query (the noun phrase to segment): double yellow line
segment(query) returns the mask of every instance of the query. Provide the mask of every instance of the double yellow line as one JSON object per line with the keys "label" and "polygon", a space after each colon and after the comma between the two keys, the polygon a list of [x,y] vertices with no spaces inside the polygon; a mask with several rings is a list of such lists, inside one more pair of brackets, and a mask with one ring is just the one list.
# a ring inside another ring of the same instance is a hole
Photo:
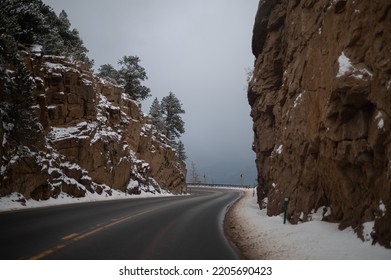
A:
{"label": "double yellow line", "polygon": [[65,243],[56,246],[40,253],[29,258],[31,260],[38,260],[46,257],[74,242],[81,240],[87,237],[118,224],[145,214],[167,207],[168,206],[162,206],[134,214],[121,217],[120,218],[112,219],[110,223],[104,225],[98,224],[96,228],[81,234],[77,233],[72,233],[61,238]]}

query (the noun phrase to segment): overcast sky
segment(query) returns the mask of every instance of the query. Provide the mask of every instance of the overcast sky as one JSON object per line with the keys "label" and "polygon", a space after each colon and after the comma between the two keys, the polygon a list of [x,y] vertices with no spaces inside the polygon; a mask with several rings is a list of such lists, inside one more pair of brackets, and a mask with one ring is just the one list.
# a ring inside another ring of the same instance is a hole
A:
{"label": "overcast sky", "polygon": [[203,177],[205,172],[209,182],[222,183],[240,183],[240,173],[244,175],[243,182],[253,185],[256,177],[255,164],[255,154],[251,149],[253,140],[252,123],[246,92],[246,68],[252,68],[254,60],[251,50],[252,29],[259,0],[94,0],[42,0],[52,7],[57,14],[64,9],[67,13],[73,28],[77,29],[86,46],[89,50],[89,57],[95,60],[95,69],[104,64],[116,65],[117,61],[125,55],[134,55],[139,56],[149,78],[145,85],[150,88],[153,97],[142,104],[143,111],[147,114],[151,103],[156,96],[160,100],[171,91],[180,99],[186,112],[183,116],[186,132],[182,137],[188,158],[187,165],[190,174],[191,162],[195,163],[199,174]]}

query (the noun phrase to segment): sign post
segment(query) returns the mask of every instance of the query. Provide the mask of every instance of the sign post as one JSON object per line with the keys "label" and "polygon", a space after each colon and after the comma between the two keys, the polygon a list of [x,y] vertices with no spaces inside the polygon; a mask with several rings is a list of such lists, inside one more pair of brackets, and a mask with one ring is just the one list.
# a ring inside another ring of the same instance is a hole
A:
{"label": "sign post", "polygon": [[284,213],[284,217],[283,224],[286,224],[286,219],[288,206],[289,200],[290,199],[286,198],[285,197],[283,207]]}

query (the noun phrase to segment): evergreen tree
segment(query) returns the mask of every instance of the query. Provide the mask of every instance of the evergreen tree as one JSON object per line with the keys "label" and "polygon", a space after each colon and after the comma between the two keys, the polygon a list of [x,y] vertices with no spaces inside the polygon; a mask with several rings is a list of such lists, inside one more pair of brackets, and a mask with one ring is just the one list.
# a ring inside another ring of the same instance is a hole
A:
{"label": "evergreen tree", "polygon": [[62,10],[59,15],[58,17],[59,21],[63,24],[63,29],[65,30],[69,30],[71,26],[71,24],[68,18],[68,17],[67,13],[63,10]]}
{"label": "evergreen tree", "polygon": [[178,156],[181,161],[186,161],[187,157],[186,152],[185,154],[185,149],[184,145],[182,141],[179,141],[176,148]]}
{"label": "evergreen tree", "polygon": [[[8,131],[10,138],[14,140],[17,144],[22,144],[30,147],[42,145],[42,140],[41,128],[37,118],[33,107],[35,104],[32,94],[35,87],[35,83],[30,73],[22,60],[16,51],[16,43],[13,39],[3,34],[0,37],[0,83],[3,87],[1,90],[2,94],[0,97],[0,107],[3,120],[8,123],[12,124],[10,132]],[[14,65],[14,71],[6,71],[7,65]]]}
{"label": "evergreen tree", "polygon": [[108,64],[101,65],[98,71],[98,76],[102,78],[108,79],[108,80],[124,87],[124,91],[135,101],[141,101],[151,96],[149,88],[140,83],[148,79],[145,69],[139,65],[140,61],[139,57],[135,56],[124,56],[118,63],[120,67],[120,70],[116,70],[112,65]]}
{"label": "evergreen tree", "polygon": [[175,149],[180,160],[185,161],[187,158],[184,145],[182,141],[177,142],[177,138],[179,138],[185,131],[184,127],[184,123],[180,115],[185,113],[179,100],[171,91],[168,96],[164,97],[160,103],[156,97],[151,105],[150,109],[149,114],[152,120],[152,124],[156,127],[157,131],[165,135],[170,141],[172,148]]}
{"label": "evergreen tree", "polygon": [[163,132],[166,136],[166,137],[170,139],[174,138],[178,138],[185,132],[184,123],[180,115],[185,113],[182,107],[182,105],[178,98],[171,91],[168,96],[164,97],[161,102],[161,105],[164,122],[164,128]]}
{"label": "evergreen tree", "polygon": [[54,11],[40,0],[2,0],[0,3],[0,12],[1,16],[0,23],[0,34],[9,34],[19,43],[24,45],[41,44],[49,54],[58,55],[62,55],[86,62],[91,68],[94,62],[87,57],[88,50],[85,46],[76,29],[70,30],[70,24],[66,12],[62,11],[58,17]]}
{"label": "evergreen tree", "polygon": [[164,128],[164,123],[161,105],[157,98],[155,98],[151,105],[149,113],[150,118],[151,116],[152,122],[152,123],[156,128],[158,132],[162,133]]}
{"label": "evergreen tree", "polygon": [[35,145],[37,146],[41,144],[41,140],[40,126],[33,107],[35,103],[32,93],[35,87],[35,83],[31,75],[22,61],[19,61],[15,72],[15,76],[12,81],[12,85],[10,85],[11,91],[11,110],[8,114],[15,126],[12,131],[11,137],[18,142],[31,147]]}
{"label": "evergreen tree", "polygon": [[93,61],[88,59],[86,49],[76,29],[70,30],[71,25],[65,11],[61,12],[59,16],[49,7],[40,0],[0,0],[0,84],[1,88],[0,107],[3,120],[12,125],[8,126],[8,136],[17,143],[31,147],[41,145],[43,140],[40,125],[35,114],[33,93],[35,85],[34,79],[18,53],[18,46],[23,45],[27,46],[35,44],[42,45],[44,49],[51,54],[68,56],[85,62],[92,66]]}
{"label": "evergreen tree", "polygon": [[34,44],[46,30],[45,21],[41,11],[43,5],[42,1],[38,0],[27,1],[27,0],[14,1],[10,0],[2,0],[0,4],[1,15],[6,23],[6,26],[1,26],[0,28],[4,30],[4,32],[13,36],[17,42],[24,44]]}
{"label": "evergreen tree", "polygon": [[68,37],[64,41],[66,48],[68,51],[68,56],[72,57],[76,60],[82,61],[86,62],[89,66],[91,69],[95,61],[89,59],[87,55],[88,51],[88,49],[84,46],[84,42],[83,41],[80,37],[79,32],[76,28],[71,31],[67,31]]}
{"label": "evergreen tree", "polygon": [[99,67],[97,75],[99,77],[107,80],[113,83],[115,83],[117,84],[119,79],[119,75],[118,70],[115,69],[112,65],[108,64],[104,64]]}
{"label": "evergreen tree", "polygon": [[149,88],[141,84],[141,81],[144,81],[148,79],[145,69],[139,65],[140,59],[136,56],[124,56],[123,59],[119,60],[119,65],[122,67],[119,71],[119,84],[124,86],[124,91],[133,99],[137,101],[141,101],[151,96]]}

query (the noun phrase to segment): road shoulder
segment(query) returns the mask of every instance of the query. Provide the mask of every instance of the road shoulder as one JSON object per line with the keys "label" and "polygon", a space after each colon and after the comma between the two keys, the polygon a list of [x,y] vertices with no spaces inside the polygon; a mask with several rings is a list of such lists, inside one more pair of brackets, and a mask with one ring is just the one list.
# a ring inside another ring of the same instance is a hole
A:
{"label": "road shoulder", "polygon": [[250,232],[248,229],[248,225],[244,219],[240,217],[239,209],[243,208],[248,198],[248,196],[252,195],[252,191],[247,190],[230,208],[226,214],[224,222],[224,231],[228,239],[238,254],[241,259],[265,259],[268,257],[266,255],[262,255],[259,250],[259,244],[256,244],[256,239],[252,239]]}

